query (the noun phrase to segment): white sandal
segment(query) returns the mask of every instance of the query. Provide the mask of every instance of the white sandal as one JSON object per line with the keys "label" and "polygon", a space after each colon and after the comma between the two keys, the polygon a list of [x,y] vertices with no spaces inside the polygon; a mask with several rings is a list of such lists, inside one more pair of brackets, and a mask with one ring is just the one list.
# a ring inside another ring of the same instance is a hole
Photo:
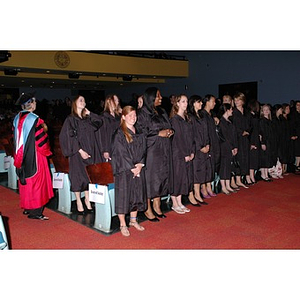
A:
{"label": "white sandal", "polygon": [[185,212],[191,212],[189,211],[191,210],[183,205],[182,206],[181,204],[180,209]]}
{"label": "white sandal", "polygon": [[185,214],[185,213],[179,206],[177,207],[173,207],[172,205],[171,209],[177,213],[180,214]]}

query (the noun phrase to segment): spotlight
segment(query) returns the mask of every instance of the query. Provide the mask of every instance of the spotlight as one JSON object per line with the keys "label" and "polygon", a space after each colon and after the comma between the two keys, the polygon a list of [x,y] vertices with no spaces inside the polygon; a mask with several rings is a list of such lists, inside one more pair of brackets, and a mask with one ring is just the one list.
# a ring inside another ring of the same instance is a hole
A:
{"label": "spotlight", "polygon": [[9,57],[11,57],[11,53],[10,53],[7,51],[0,51],[0,63],[7,61],[8,61]]}
{"label": "spotlight", "polygon": [[4,74],[7,75],[14,75],[14,76],[18,74],[18,71],[15,69],[4,69]]}

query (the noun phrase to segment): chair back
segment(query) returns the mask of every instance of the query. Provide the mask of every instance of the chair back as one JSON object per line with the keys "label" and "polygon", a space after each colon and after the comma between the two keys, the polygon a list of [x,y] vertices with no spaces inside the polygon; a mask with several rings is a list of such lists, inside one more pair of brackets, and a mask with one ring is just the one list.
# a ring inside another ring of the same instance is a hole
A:
{"label": "chair back", "polygon": [[113,173],[111,163],[107,162],[102,162],[104,163],[100,163],[87,166],[86,167],[87,172],[91,182],[92,183],[94,184],[107,185],[114,182]]}

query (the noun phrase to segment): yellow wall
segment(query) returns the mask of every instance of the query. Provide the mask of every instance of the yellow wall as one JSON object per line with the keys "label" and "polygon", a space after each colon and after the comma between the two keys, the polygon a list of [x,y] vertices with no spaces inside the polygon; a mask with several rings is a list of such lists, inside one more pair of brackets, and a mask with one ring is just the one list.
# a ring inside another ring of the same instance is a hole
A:
{"label": "yellow wall", "polygon": [[54,58],[57,51],[10,51],[11,55],[10,59],[6,62],[1,63],[1,67],[7,67],[24,69],[37,69],[34,71],[48,70],[60,73],[63,72],[76,72],[97,73],[144,76],[171,77],[188,77],[188,61],[157,59],[120,56],[68,51],[65,51],[69,57],[69,65],[65,67],[60,67],[55,63]]}

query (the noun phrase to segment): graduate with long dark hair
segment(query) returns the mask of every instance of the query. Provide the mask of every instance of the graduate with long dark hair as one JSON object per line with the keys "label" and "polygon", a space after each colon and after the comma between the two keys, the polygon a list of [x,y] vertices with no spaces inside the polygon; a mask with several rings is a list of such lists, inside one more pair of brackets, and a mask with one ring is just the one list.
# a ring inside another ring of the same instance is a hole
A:
{"label": "graduate with long dark hair", "polygon": [[237,133],[238,147],[237,160],[239,163],[240,168],[236,170],[240,173],[236,173],[236,182],[237,186],[241,187],[248,188],[242,181],[242,176],[250,175],[249,166],[250,144],[249,137],[251,130],[251,125],[249,116],[245,108],[246,98],[244,94],[239,92],[233,96],[235,106],[233,110],[232,121],[236,129]]}
{"label": "graduate with long dark hair", "polygon": [[269,182],[272,181],[269,176],[268,169],[272,167],[274,165],[272,162],[272,139],[274,139],[272,128],[271,113],[271,109],[269,105],[266,104],[261,107],[260,115],[259,130],[259,132],[261,145],[260,150],[260,162],[261,178],[265,181]]}
{"label": "graduate with long dark hair", "polygon": [[212,167],[210,149],[210,142],[208,133],[207,124],[201,113],[202,104],[202,100],[201,96],[197,95],[192,95],[189,99],[189,116],[191,120],[192,125],[194,134],[195,150],[195,156],[193,160],[193,183],[194,181],[193,193],[190,193],[189,197],[189,201],[194,205],[201,204],[205,205],[209,204],[202,199],[200,191],[201,185],[211,184],[213,176],[213,172]]}
{"label": "graduate with long dark hair", "polygon": [[121,108],[120,106],[118,96],[111,94],[106,96],[104,106],[104,110],[100,115],[103,122],[102,128],[98,131],[97,136],[98,141],[99,139],[99,145],[102,157],[102,161],[107,162],[111,160],[111,149],[112,137],[115,131],[119,127],[120,121],[120,112]]}
{"label": "graduate with long dark hair", "polygon": [[130,214],[130,219],[129,226],[136,228],[139,231],[143,231],[144,227],[139,224],[137,220],[137,215],[138,211],[145,211],[147,206],[147,200],[145,176],[144,170],[146,155],[146,141],[144,133],[139,133],[135,125],[137,118],[135,109],[131,106],[125,106],[122,111],[120,127],[116,131],[113,136],[112,143],[112,166],[114,175],[115,189],[115,212],[117,213],[120,223],[120,229],[123,236],[128,236],[130,235],[125,218],[126,214]]}
{"label": "graduate with long dark hair", "polygon": [[292,122],[292,127],[294,139],[294,147],[295,163],[296,171],[300,171],[300,102],[299,100],[295,102],[295,109],[293,113],[291,114]]}
{"label": "graduate with long dark hair", "polygon": [[[191,121],[187,113],[188,101],[187,95],[181,95],[176,97],[173,103],[170,115],[170,120],[174,133],[172,140],[172,155],[173,163],[174,185],[173,193],[171,195],[173,205],[172,208],[176,213],[183,214],[191,210],[182,204],[182,195],[189,195],[193,188],[193,162],[195,151],[193,130]],[[200,205],[196,203],[192,205],[199,206]]]}
{"label": "graduate with long dark hair", "polygon": [[288,172],[288,167],[294,163],[294,153],[293,140],[295,140],[295,136],[293,135],[292,124],[290,116],[290,105],[286,103],[282,103],[282,112],[283,110],[282,116],[283,138],[283,148],[281,160],[282,166],[282,173],[283,175],[287,175],[289,171]]}
{"label": "graduate with long dark hair", "polygon": [[[151,87],[145,90],[143,97],[143,105],[138,112],[137,126],[145,133],[147,142],[146,175],[148,206],[145,215],[147,219],[153,222],[158,222],[160,218],[166,218],[165,214],[161,211],[161,197],[169,195],[173,192],[173,173],[172,166],[171,143],[170,139],[174,133],[166,111],[160,107],[162,102],[162,97],[159,90],[155,87]],[[153,201],[153,211],[151,205],[151,198]]]}
{"label": "graduate with long dark hair", "polygon": [[59,135],[59,140],[63,155],[69,159],[69,176],[71,184],[71,189],[75,194],[76,197],[77,211],[80,215],[84,213],[84,208],[80,197],[82,191],[85,195],[85,204],[88,212],[92,212],[93,210],[89,200],[88,185],[90,181],[86,171],[86,166],[92,164],[101,162],[99,143],[96,137],[97,136],[97,132],[103,123],[99,115],[89,111],[86,107],[85,97],[79,95],[72,100],[71,113],[65,120]]}
{"label": "graduate with long dark hair", "polygon": [[256,173],[259,168],[259,151],[260,147],[259,134],[259,126],[260,110],[260,106],[258,101],[257,100],[253,100],[248,103],[248,108],[250,115],[251,128],[250,137],[250,143],[249,164],[249,175],[246,175],[247,182],[248,184],[252,184],[256,183],[255,176]]}
{"label": "graduate with long dark hair", "polygon": [[203,198],[209,198],[217,194],[212,191],[212,187],[211,183],[215,178],[219,171],[220,163],[220,147],[219,138],[217,134],[217,131],[215,119],[212,114],[214,108],[216,103],[216,99],[213,95],[209,94],[202,99],[203,104],[201,112],[200,112],[202,116],[206,123],[207,127],[210,144],[210,148],[209,153],[211,157],[212,175],[211,182],[207,182],[206,184],[202,184],[201,191]]}
{"label": "graduate with long dark hair", "polygon": [[238,151],[237,144],[237,136],[235,128],[231,121],[229,119],[232,115],[233,111],[233,107],[229,103],[225,103],[220,106],[219,114],[220,116],[219,128],[220,126],[220,147],[221,151],[220,170],[219,174],[222,190],[223,193],[227,195],[236,192],[230,185],[231,178],[232,162],[233,158],[237,155]]}

